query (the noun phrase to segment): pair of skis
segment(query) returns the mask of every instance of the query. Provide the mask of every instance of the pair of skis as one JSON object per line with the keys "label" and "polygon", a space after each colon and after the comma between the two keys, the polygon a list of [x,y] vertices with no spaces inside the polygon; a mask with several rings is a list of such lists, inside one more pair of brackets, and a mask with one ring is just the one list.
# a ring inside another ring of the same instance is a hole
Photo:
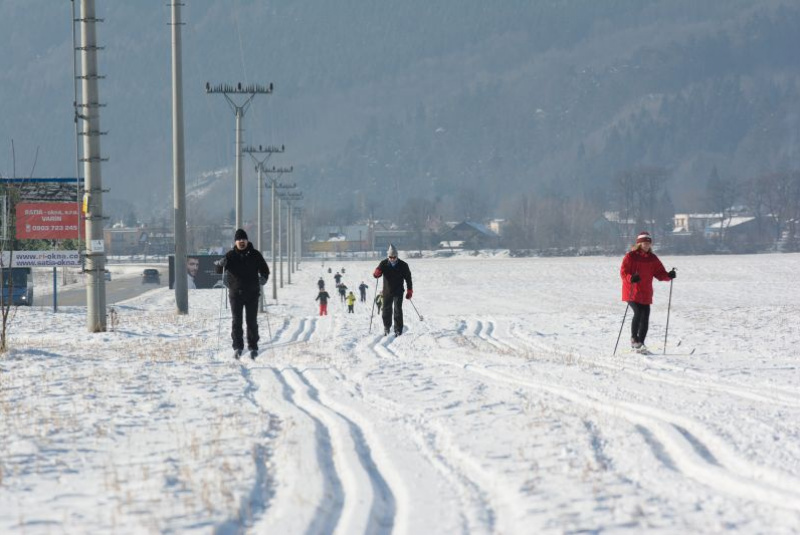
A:
{"label": "pair of skis", "polygon": [[[638,354],[647,356],[663,355],[663,348],[649,348],[643,349],[631,348],[630,352],[633,354]],[[672,352],[666,354],[668,355],[678,355],[687,356],[692,355],[696,352],[696,347],[687,352],[674,353]]]}

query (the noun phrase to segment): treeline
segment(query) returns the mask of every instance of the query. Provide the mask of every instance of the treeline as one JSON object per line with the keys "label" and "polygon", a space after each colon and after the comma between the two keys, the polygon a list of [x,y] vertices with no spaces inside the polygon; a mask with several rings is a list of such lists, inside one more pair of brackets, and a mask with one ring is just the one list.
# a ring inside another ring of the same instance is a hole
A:
{"label": "treeline", "polygon": [[[504,247],[558,253],[587,251],[592,252],[617,252],[631,245],[637,232],[647,229],[654,233],[661,249],[687,253],[800,251],[800,170],[785,170],[766,172],[746,179],[722,178],[715,168],[701,186],[703,192],[697,204],[700,214],[717,214],[718,229],[708,236],[703,228],[691,235],[673,235],[675,209],[671,197],[672,178],[665,168],[631,168],[616,175],[607,203],[585,197],[540,194],[532,192],[521,195],[509,205],[508,224],[503,240]],[[732,218],[752,219],[752,229],[745,234],[736,234],[736,229],[730,226]]]}
{"label": "treeline", "polygon": [[[462,87],[448,101],[432,98],[391,116],[374,115],[359,134],[351,136],[344,150],[319,170],[307,166],[301,173],[322,175],[314,184],[315,195],[325,200],[319,208],[336,223],[342,218],[363,219],[371,215],[397,219],[406,199],[422,196],[452,210],[441,215],[449,220],[465,217],[459,194],[467,189],[476,192],[490,215],[499,215],[524,192],[538,203],[560,206],[569,214],[572,204],[608,209],[608,195],[623,168],[664,168],[670,177],[670,201],[680,212],[700,209],[704,180],[715,166],[723,175],[755,176],[764,168],[798,168],[793,139],[798,125],[792,110],[800,107],[800,73],[789,51],[799,49],[800,6],[753,10],[705,35],[656,39],[627,56],[611,48],[607,63],[580,68],[580,41],[605,46],[589,21],[612,33],[652,22],[655,12],[668,23],[684,8],[699,21],[716,9],[723,20],[738,8],[733,4],[689,8],[662,2],[641,3],[613,24],[599,15],[582,17],[570,12],[578,3],[563,2],[540,8],[552,10],[542,20],[557,21],[560,13],[565,15],[566,35],[575,30],[574,43],[550,44],[572,50],[569,63],[533,68],[534,60],[503,56],[509,64],[497,67],[499,76]],[[628,9],[630,2],[602,2],[602,10]],[[477,51],[475,61],[483,66],[491,60]],[[466,19],[475,15],[476,6],[464,8]],[[542,50],[537,46],[517,43],[525,51]],[[511,72],[522,72],[515,77],[499,75]],[[448,10],[440,5],[426,9]],[[526,68],[537,74],[526,77]],[[740,2],[737,7],[759,3]]]}

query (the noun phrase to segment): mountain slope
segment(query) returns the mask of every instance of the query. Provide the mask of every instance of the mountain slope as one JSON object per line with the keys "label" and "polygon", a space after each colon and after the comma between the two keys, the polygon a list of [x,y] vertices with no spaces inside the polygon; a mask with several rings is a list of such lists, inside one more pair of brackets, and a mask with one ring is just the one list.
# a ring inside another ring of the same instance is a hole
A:
{"label": "mountain slope", "polygon": [[[598,197],[619,170],[638,164],[670,168],[676,205],[690,205],[697,196],[694,188],[716,165],[723,175],[745,177],[778,166],[797,167],[798,68],[791,52],[799,48],[800,7],[780,0],[714,2],[617,0],[598,3],[564,1],[544,3],[510,2],[494,5],[473,1],[434,4],[413,0],[389,7],[350,0],[329,5],[308,1],[258,2],[195,0],[184,7],[184,62],[187,176],[189,186],[202,175],[228,169],[210,194],[190,207],[190,218],[220,218],[232,207],[234,114],[221,96],[204,94],[204,83],[274,82],[275,94],[256,97],[244,120],[247,143],[285,143],[288,151],[270,162],[296,166],[292,177],[306,193],[308,205],[327,217],[362,216],[373,210],[395,217],[408,197],[439,199],[445,217],[459,217],[454,191],[468,189],[483,197],[487,214],[525,191]],[[103,153],[111,159],[102,169],[109,198],[127,199],[144,215],[164,217],[169,211],[171,186],[169,8],[99,1],[101,58],[103,114]],[[69,5],[57,10],[45,0],[11,1],[0,4],[0,31],[10,36],[12,54],[0,58],[0,78],[4,86],[2,138],[15,140],[18,175],[28,175],[38,146],[36,176],[75,174]],[[13,174],[11,157],[0,158],[0,173]],[[256,189],[250,161],[245,167],[247,189]]]}

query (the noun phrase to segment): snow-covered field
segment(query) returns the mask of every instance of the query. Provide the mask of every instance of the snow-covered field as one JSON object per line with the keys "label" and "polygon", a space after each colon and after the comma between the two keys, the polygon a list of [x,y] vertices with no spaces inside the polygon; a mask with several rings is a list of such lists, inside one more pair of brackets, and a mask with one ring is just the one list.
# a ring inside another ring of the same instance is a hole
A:
{"label": "snow-covered field", "polygon": [[[800,283],[800,255],[663,257],[666,267],[677,266],[666,355],[661,356],[670,284],[657,282],[648,343],[658,355],[634,355],[627,352],[628,324],[616,356],[611,356],[625,308],[619,300],[618,258],[462,258],[410,260],[419,314],[406,302],[406,334],[385,339],[377,316],[369,334],[370,307],[358,302],[352,316],[334,299],[329,317],[316,317],[316,280],[321,274],[332,288],[328,264],[306,263],[260,320],[263,352],[256,362],[234,362],[230,356],[229,317],[220,290],[192,290],[189,316],[175,315],[173,295],[165,286],[114,307],[107,334],[88,334],[84,309],[53,311],[19,308],[10,327],[10,352],[0,358],[0,533],[405,533],[712,533],[797,533],[800,529]],[[364,279],[374,294],[373,261],[331,265],[346,268],[345,281],[353,289]]]}

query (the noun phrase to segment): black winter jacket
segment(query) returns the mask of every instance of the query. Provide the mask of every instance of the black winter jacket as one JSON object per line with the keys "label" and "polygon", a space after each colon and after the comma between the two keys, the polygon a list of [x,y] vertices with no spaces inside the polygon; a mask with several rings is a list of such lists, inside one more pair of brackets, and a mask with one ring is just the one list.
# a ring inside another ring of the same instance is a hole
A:
{"label": "black winter jacket", "polygon": [[223,273],[223,268],[226,274],[229,292],[242,294],[247,293],[259,293],[260,289],[259,276],[269,279],[270,271],[266,262],[261,253],[253,247],[252,243],[248,243],[246,248],[241,251],[234,246],[216,266],[216,273]]}
{"label": "black winter jacket", "polygon": [[412,278],[408,264],[402,260],[398,259],[394,267],[389,263],[388,259],[383,259],[377,267],[381,270],[384,281],[382,292],[384,298],[393,295],[402,295],[404,291],[403,282],[405,281],[408,289],[413,289]]}

